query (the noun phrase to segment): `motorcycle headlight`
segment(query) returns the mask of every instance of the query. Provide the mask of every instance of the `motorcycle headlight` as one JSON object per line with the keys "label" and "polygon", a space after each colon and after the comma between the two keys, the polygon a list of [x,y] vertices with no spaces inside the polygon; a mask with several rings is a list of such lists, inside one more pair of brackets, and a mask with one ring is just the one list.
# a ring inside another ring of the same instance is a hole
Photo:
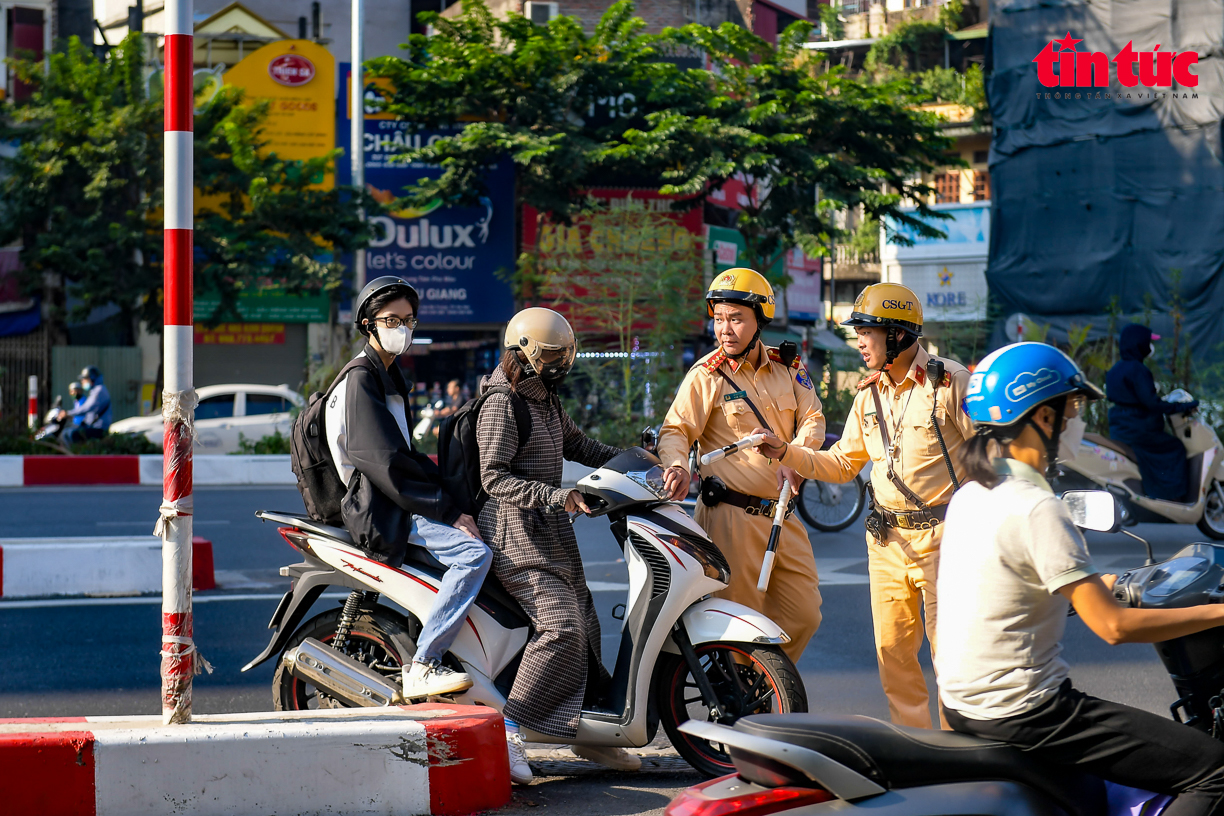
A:
{"label": "motorcycle headlight", "polygon": [[629,472],[625,474],[629,479],[650,491],[659,498],[664,500],[669,499],[671,494],[664,485],[664,471],[661,466],[657,465],[645,471]]}

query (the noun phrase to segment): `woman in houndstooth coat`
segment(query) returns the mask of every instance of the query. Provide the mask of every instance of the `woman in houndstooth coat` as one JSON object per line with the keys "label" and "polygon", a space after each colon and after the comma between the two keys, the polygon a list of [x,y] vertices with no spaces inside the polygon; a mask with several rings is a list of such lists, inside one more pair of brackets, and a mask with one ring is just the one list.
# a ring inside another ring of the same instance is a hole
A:
{"label": "woman in houndstooth coat", "polygon": [[[493,550],[493,571],[508,592],[517,599],[534,626],[504,711],[506,718],[541,733],[565,739],[574,739],[590,673],[597,671],[593,691],[609,680],[600,660],[600,626],[587,585],[576,540],[566,509],[576,510],[581,499],[577,491],[561,487],[563,459],[598,468],[621,451],[585,436],[563,409],[554,392],[515,350],[506,350],[501,366],[481,382],[480,393],[496,387],[513,389],[514,395],[499,393],[489,395],[480,411],[477,428],[482,484],[490,497],[478,517],[479,530]],[[531,433],[521,450],[514,401],[521,398],[531,416]]]}

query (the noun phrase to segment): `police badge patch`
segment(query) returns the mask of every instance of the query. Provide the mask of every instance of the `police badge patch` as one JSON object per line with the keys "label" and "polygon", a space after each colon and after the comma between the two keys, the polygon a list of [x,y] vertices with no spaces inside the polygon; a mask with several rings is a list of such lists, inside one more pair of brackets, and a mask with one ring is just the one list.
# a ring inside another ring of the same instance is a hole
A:
{"label": "police badge patch", "polygon": [[796,382],[806,389],[811,390],[813,387],[812,382],[805,368],[801,367],[798,370],[796,377]]}

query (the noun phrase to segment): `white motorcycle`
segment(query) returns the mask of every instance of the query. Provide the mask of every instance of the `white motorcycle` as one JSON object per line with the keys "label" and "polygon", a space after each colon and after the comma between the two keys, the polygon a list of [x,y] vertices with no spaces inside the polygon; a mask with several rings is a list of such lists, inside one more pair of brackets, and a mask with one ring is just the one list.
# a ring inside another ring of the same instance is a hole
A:
{"label": "white motorcycle", "polygon": [[[1144,496],[1141,476],[1134,451],[1127,445],[1093,433],[1086,432],[1075,459],[1059,463],[1054,486],[1059,493],[1071,489],[1103,489],[1113,494],[1123,507],[1129,521],[1183,524],[1195,523],[1204,534],[1216,540],[1224,540],[1224,447],[1213,429],[1196,416],[1188,413],[1179,413],[1168,416],[1168,423],[1173,433],[1186,448],[1189,483],[1189,502],[1172,502]],[[1190,403],[1194,398],[1179,388],[1167,397],[1172,402]]]}
{"label": "white motorcycle", "polygon": [[[660,721],[679,754],[709,777],[732,773],[735,767],[722,746],[679,731],[680,723],[693,719],[729,724],[748,714],[806,712],[806,695],[799,673],[779,647],[790,639],[774,621],[742,605],[709,597],[727,586],[730,570],[724,555],[684,511],[668,500],[659,459],[639,447],[625,451],[578,483],[593,516],[607,516],[630,571],[628,597],[620,612],[621,637],[610,687],[601,690],[600,710],[582,711],[574,744],[637,748],[653,741]],[[274,703],[278,710],[349,706],[377,706],[401,703],[400,667],[412,659],[421,624],[432,606],[445,570],[425,549],[410,547],[406,560],[398,569],[374,560],[353,544],[346,531],[291,514],[260,511],[258,517],[280,524],[280,534],[305,560],[280,571],[294,581],[271,619],[272,641],[243,671],[280,654],[273,682]],[[531,622],[491,574],[443,662],[472,676],[475,686],[452,700],[503,710],[531,631]],[[338,585],[353,590],[343,606],[301,621],[325,589]],[[558,744],[561,740],[523,728],[524,740]]]}

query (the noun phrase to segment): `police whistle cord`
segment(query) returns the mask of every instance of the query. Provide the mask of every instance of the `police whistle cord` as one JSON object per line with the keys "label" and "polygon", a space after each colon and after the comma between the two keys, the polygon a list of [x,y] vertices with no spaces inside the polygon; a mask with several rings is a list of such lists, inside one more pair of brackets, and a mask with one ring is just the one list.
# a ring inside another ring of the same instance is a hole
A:
{"label": "police whistle cord", "polygon": [[754,434],[701,456],[700,464],[704,466],[720,460],[727,456],[760,444],[765,438],[765,434]]}
{"label": "police whistle cord", "polygon": [[790,498],[791,488],[789,480],[784,481],[775,510],[774,516],[757,586],[758,592],[766,592],[768,588],[783,524],[785,520]]}

